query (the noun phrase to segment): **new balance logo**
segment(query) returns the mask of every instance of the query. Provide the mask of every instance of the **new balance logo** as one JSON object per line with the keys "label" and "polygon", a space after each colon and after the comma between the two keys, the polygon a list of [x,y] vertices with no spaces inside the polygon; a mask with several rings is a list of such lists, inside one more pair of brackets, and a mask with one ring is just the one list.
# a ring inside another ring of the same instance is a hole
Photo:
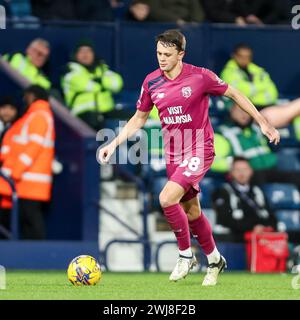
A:
{"label": "new balance logo", "polygon": [[216,79],[220,85],[224,85],[226,83],[224,81],[217,76],[216,75]]}
{"label": "new balance logo", "polygon": [[161,99],[165,97],[165,93],[158,93],[157,96],[158,99]]}

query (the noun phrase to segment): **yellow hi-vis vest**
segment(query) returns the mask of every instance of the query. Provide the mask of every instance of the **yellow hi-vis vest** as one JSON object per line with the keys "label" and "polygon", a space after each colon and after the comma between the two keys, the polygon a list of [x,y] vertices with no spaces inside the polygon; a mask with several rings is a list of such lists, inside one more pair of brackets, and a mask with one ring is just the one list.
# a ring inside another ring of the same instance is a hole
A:
{"label": "yellow hi-vis vest", "polygon": [[91,71],[82,64],[74,62],[70,62],[68,65],[68,72],[62,77],[62,87],[64,94],[66,104],[70,108],[73,115],[77,116],[89,111],[95,111],[103,113],[110,111],[114,109],[114,102],[112,93],[117,93],[123,88],[123,81],[121,76],[117,73],[110,70],[106,64],[100,64]]}
{"label": "yellow hi-vis vest", "polygon": [[247,72],[251,75],[253,81],[250,81],[247,73],[242,69],[238,65],[235,60],[232,59],[228,61],[220,75],[221,79],[227,83],[238,89],[248,97],[254,105],[261,106],[267,106],[276,103],[278,96],[278,91],[274,83],[267,72],[262,68],[253,63],[250,63],[247,68]]}
{"label": "yellow hi-vis vest", "polygon": [[25,56],[21,53],[16,53],[11,55],[7,54],[3,56],[4,60],[8,61],[12,68],[16,69],[18,71],[33,84],[39,85],[45,89],[50,89],[51,85],[51,83],[48,79],[42,72],[40,69],[33,65],[27,56]]}

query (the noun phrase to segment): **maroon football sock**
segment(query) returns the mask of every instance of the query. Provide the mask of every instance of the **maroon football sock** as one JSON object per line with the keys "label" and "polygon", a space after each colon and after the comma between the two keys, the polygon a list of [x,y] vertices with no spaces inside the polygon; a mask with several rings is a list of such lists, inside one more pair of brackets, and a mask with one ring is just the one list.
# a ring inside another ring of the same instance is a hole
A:
{"label": "maroon football sock", "polygon": [[177,239],[179,250],[184,250],[188,249],[191,245],[190,235],[187,215],[186,214],[183,209],[179,204],[175,204],[168,207],[163,208],[164,214],[169,224]]}
{"label": "maroon football sock", "polygon": [[212,229],[207,218],[206,217],[202,211],[201,214],[197,219],[193,221],[189,221],[189,225],[193,235],[196,239],[200,245],[200,246],[206,255],[210,254],[214,249],[215,247],[215,242],[213,238],[212,231]]}

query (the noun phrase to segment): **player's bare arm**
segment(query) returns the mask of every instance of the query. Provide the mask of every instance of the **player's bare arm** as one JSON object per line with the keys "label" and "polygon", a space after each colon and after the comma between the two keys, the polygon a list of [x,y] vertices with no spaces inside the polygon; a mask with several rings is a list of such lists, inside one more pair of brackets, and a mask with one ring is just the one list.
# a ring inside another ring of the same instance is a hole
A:
{"label": "player's bare arm", "polygon": [[125,141],[136,133],[139,129],[143,127],[147,120],[150,112],[144,112],[137,110],[135,114],[131,117],[127,124],[124,127],[119,134],[111,143],[104,147],[100,149],[99,155],[99,159],[102,164],[108,163],[108,162],[111,156],[114,152],[117,147]]}
{"label": "player's bare arm", "polygon": [[233,87],[229,85],[228,88],[224,94],[224,96],[228,97],[235,101],[237,105],[250,115],[258,124],[263,134],[268,138],[270,142],[275,144],[276,145],[279,143],[280,139],[280,135],[279,133],[267,120],[256,108],[248,98],[238,90]]}

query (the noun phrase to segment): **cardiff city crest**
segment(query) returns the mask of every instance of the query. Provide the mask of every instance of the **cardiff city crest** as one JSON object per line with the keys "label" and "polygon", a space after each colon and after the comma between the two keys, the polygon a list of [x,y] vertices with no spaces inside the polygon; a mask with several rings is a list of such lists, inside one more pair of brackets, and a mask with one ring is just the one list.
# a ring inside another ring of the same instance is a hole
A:
{"label": "cardiff city crest", "polygon": [[188,98],[191,96],[192,92],[192,91],[191,87],[183,87],[182,89],[182,93],[183,97]]}

